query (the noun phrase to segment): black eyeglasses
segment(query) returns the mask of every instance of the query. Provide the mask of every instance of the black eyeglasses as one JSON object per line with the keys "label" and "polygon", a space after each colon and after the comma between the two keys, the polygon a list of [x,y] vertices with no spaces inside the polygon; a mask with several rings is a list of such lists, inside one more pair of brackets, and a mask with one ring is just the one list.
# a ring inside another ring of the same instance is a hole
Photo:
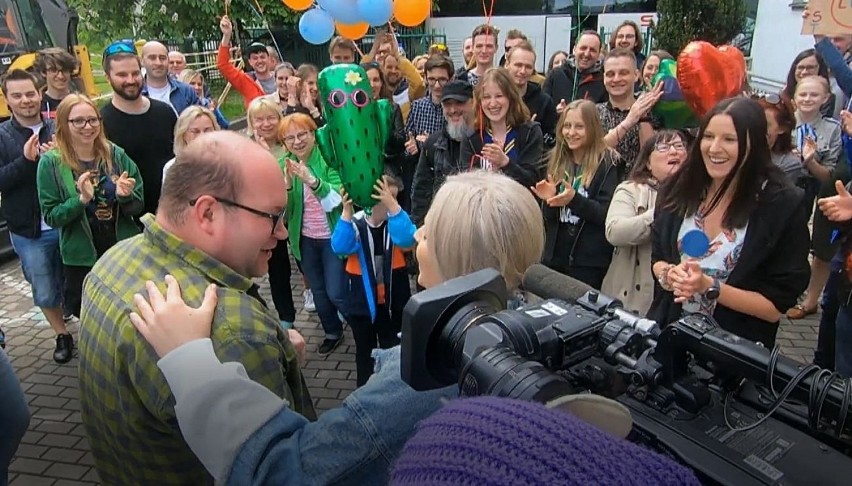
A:
{"label": "black eyeglasses", "polygon": [[[279,224],[283,224],[283,221],[286,215],[286,209],[285,209],[278,213],[271,213],[255,209],[227,199],[212,196],[216,201],[222,204],[238,208],[246,211],[258,216],[268,219],[272,222],[272,227],[271,234],[275,234],[274,233]],[[195,206],[198,199],[197,197],[189,202],[189,206]]]}
{"label": "black eyeglasses", "polygon": [[88,124],[90,127],[95,128],[99,126],[101,121],[99,117],[90,117],[86,118],[76,118],[68,120],[69,124],[79,129],[84,128]]}

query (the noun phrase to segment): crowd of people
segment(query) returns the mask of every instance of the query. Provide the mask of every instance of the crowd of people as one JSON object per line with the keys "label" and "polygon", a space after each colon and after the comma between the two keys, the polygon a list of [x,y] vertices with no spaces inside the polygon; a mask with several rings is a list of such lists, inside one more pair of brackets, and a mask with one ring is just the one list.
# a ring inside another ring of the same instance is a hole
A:
{"label": "crowd of people", "polygon": [[[114,95],[103,108],[71,88],[76,59],[63,50],[45,50],[36,57],[37,74],[12,69],[1,82],[13,118],[0,125],[0,192],[13,243],[38,306],[56,333],[55,362],[68,363],[78,347],[82,418],[101,480],[109,484],[301,483],[412,484],[404,456],[396,475],[390,472],[417,422],[440,409],[444,400],[458,396],[457,387],[417,393],[401,381],[399,351],[402,310],[414,292],[484,268],[497,268],[512,292],[506,307],[521,308],[529,299],[520,284],[525,269],[537,262],[600,290],[664,326],[690,312],[713,316],[724,329],[772,348],[782,315],[798,320],[824,306],[815,363],[852,377],[852,243],[844,223],[852,218],[849,162],[852,158],[852,35],[815,39],[815,47],[795,56],[785,88],[779,94],[751,92],[719,102],[694,128],[664,129],[653,110],[663,91],[651,81],[668,53],[654,50],[645,57],[641,30],[629,20],[617,28],[607,46],[594,30],[580,33],[571,53],[554,53],[544,74],[536,72],[537,51],[521,31],[508,32],[498,61],[499,32],[487,24],[476,28],[464,45],[464,66],[455,66],[445,45],[434,45],[424,55],[409,61],[391,33],[380,33],[365,55],[354,42],[337,36],[328,47],[331,64],[359,64],[369,78],[372,98],[391,101],[394,111],[372,208],[357,208],[344,189],[336,162],[322,157],[316,131],[325,124],[316,65],[293,66],[260,42],[245,49],[249,72],[236,68],[231,57],[233,26],[227,15],[220,21],[219,73],[246,102],[247,134],[236,134],[213,102],[202,73],[188,68],[185,57],[152,40],[140,48],[119,40],[105,48],[102,65]],[[325,335],[316,352],[322,358],[339,347],[348,324],[355,342],[358,389],[339,407],[318,418],[300,367],[306,343],[294,325],[297,310],[291,287],[291,255],[305,282],[304,309],[317,314]],[[696,480],[686,470],[656,456],[622,474],[641,474],[662,484],[690,484]],[[11,415],[8,438],[26,429],[26,403],[3,409]],[[708,243],[697,256],[686,250],[683,240],[699,231]],[[272,306],[262,300],[254,279],[268,275]],[[77,345],[65,326],[71,315],[81,320]],[[0,456],[0,482],[14,448]],[[646,450],[623,450],[620,455],[651,455]],[[11,367],[1,351],[3,372]]]}

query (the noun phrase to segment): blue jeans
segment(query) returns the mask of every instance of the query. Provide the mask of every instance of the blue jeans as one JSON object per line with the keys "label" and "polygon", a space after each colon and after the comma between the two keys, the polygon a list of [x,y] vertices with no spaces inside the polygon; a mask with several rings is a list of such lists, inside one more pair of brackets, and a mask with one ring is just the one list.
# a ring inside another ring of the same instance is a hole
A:
{"label": "blue jeans", "polygon": [[61,308],[64,276],[59,244],[59,231],[55,229],[43,230],[39,238],[33,239],[11,233],[11,243],[20,260],[25,278],[31,286],[33,295],[34,305],[43,308]]}
{"label": "blue jeans", "polygon": [[837,315],[836,324],[835,357],[835,371],[847,378],[852,378],[852,308],[841,306]]}
{"label": "blue jeans", "polygon": [[339,339],[343,333],[343,327],[337,312],[345,309],[344,292],[346,278],[345,271],[345,262],[332,251],[330,239],[314,239],[302,235],[300,245],[302,269],[311,289],[319,318],[327,339]]}
{"label": "blue jeans", "polygon": [[28,428],[30,417],[28,406],[19,382],[4,350],[0,349],[0,397],[2,397],[2,405],[0,405],[0,486],[6,486],[8,482],[8,467],[21,439]]}

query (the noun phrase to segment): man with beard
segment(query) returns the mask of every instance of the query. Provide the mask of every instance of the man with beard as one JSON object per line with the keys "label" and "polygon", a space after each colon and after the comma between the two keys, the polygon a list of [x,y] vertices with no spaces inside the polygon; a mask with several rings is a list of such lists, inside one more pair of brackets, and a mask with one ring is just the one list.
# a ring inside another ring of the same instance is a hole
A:
{"label": "man with beard", "polygon": [[607,95],[603,82],[602,70],[599,60],[602,44],[599,34],[593,31],[583,31],[573,50],[573,56],[567,60],[557,69],[553,69],[548,75],[543,86],[544,92],[548,94],[557,106],[557,113],[561,114],[567,104],[571,101],[578,99],[587,99],[596,103],[606,101]]}
{"label": "man with beard", "polygon": [[515,45],[506,53],[506,69],[515,83],[522,97],[523,101],[529,110],[535,121],[539,122],[543,133],[545,144],[552,147],[555,143],[555,129],[558,118],[553,100],[545,93],[541,89],[540,85],[530,80],[535,72],[536,54],[533,47],[528,41],[523,40]]}
{"label": "man with beard", "polygon": [[108,139],[125,149],[126,153],[137,165],[144,183],[144,201],[146,213],[156,213],[161,190],[163,168],[166,162],[174,157],[173,151],[174,129],[177,117],[171,106],[160,101],[142,96],[142,83],[141,64],[132,45],[119,41],[108,46],[104,53],[103,67],[106,76],[114,92],[110,103],[101,108],[102,125]]}
{"label": "man with beard", "polygon": [[142,95],[165,103],[171,106],[177,115],[191,105],[200,105],[201,103],[195,91],[188,84],[177,81],[169,76],[169,60],[167,48],[161,42],[151,41],[144,44],[141,51],[142,63],[146,72],[143,82]]}
{"label": "man with beard", "polygon": [[455,80],[444,85],[442,93],[441,103],[446,125],[442,130],[431,134],[424,144],[415,170],[412,192],[412,220],[418,227],[422,225],[433,199],[434,195],[448,176],[469,170],[469,164],[465,161],[460,160],[461,142],[469,137],[473,132],[473,89],[467,82]]}
{"label": "man with beard", "polygon": [[20,259],[24,274],[31,287],[34,304],[40,307],[48,322],[56,334],[56,346],[53,357],[57,363],[66,363],[72,358],[73,340],[64,323],[61,304],[63,281],[63,267],[59,249],[59,230],[52,228],[45,223],[39,207],[36,177],[40,154],[50,148],[54,128],[53,121],[44,118],[40,112],[41,96],[36,86],[36,79],[26,71],[16,69],[9,72],[2,80],[2,91],[13,116],[0,125],[0,191],[2,198],[0,209],[8,224],[12,243]]}

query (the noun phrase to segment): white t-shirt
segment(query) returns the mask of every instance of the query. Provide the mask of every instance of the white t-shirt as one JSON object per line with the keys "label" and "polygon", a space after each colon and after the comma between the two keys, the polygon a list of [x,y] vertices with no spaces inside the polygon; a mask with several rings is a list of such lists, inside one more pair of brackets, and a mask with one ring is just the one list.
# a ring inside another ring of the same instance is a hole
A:
{"label": "white t-shirt", "polygon": [[[40,223],[42,231],[51,230],[52,228],[45,221],[43,215],[40,215]],[[40,131],[43,126],[43,122],[33,126],[28,126],[38,138]]]}
{"label": "white t-shirt", "polygon": [[147,87],[148,93],[148,98],[157,100],[165,103],[172,107],[177,115],[177,112],[172,104],[170,100],[171,87],[168,83],[164,88],[156,88],[152,86],[148,85]]}

